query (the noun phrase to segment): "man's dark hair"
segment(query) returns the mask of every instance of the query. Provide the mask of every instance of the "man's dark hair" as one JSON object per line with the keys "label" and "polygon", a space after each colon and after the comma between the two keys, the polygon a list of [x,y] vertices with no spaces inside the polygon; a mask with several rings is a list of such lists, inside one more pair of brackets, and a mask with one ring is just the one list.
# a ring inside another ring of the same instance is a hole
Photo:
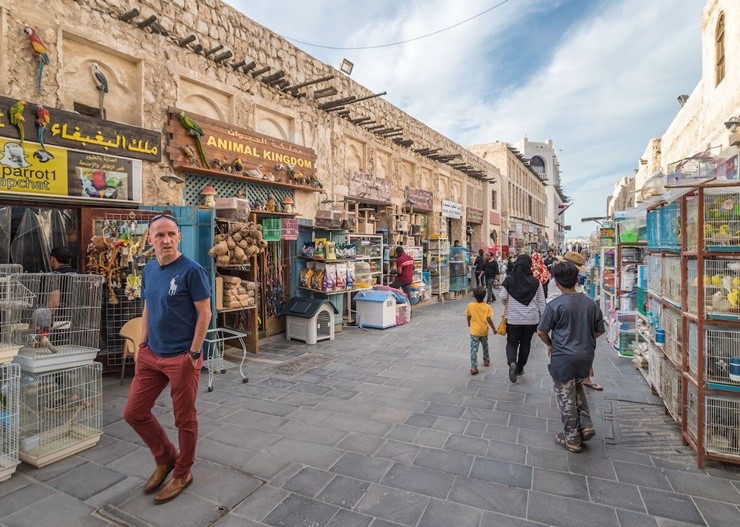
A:
{"label": "man's dark hair", "polygon": [[487,292],[485,288],[483,287],[476,287],[473,291],[473,295],[477,302],[482,302],[485,300]]}
{"label": "man's dark hair", "polygon": [[400,255],[404,253],[404,250],[402,246],[397,246],[395,249],[395,251],[396,255]]}
{"label": "man's dark hair", "polygon": [[577,267],[573,264],[569,262],[559,262],[552,266],[552,274],[555,279],[556,283],[565,288],[573,288],[577,284],[579,272]]}
{"label": "man's dark hair", "polygon": [[71,261],[71,254],[70,250],[66,247],[55,247],[50,251],[50,256],[54,257],[60,264],[69,264]]}

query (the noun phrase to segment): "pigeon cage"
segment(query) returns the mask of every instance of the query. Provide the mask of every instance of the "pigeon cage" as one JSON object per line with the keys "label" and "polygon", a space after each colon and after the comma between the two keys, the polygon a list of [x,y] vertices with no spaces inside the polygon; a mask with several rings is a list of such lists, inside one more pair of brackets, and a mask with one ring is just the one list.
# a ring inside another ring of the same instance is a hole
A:
{"label": "pigeon cage", "polygon": [[15,360],[25,372],[38,373],[87,364],[94,360],[99,350],[99,337],[101,321],[101,307],[104,279],[97,275],[42,273],[26,273],[14,276],[23,287],[32,293],[33,300],[28,307],[23,308],[13,326],[13,342],[21,346]]}
{"label": "pigeon cage", "polygon": [[35,299],[33,294],[19,282],[15,275],[3,275],[0,269],[0,364],[11,362],[20,350],[21,346],[14,338],[14,331],[24,312],[34,305]]}
{"label": "pigeon cage", "polygon": [[20,382],[20,460],[37,467],[42,467],[91,447],[97,443],[102,433],[102,363],[95,363],[38,374],[23,372]]}
{"label": "pigeon cage", "polygon": [[7,480],[14,473],[19,460],[18,454],[19,446],[19,391],[20,367],[16,364],[1,364],[0,370],[0,482]]}

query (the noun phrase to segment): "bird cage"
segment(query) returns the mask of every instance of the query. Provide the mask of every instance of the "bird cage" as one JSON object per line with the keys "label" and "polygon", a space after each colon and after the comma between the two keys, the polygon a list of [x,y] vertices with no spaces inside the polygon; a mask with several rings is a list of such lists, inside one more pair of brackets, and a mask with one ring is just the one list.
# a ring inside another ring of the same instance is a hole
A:
{"label": "bird cage", "polygon": [[12,361],[22,346],[13,339],[15,326],[24,311],[31,307],[34,303],[34,295],[26,288],[12,275],[2,276],[0,273],[0,364]]}
{"label": "bird cage", "polygon": [[12,276],[35,296],[30,306],[21,310],[13,326],[12,342],[21,346],[14,360],[26,371],[37,373],[86,364],[93,361],[99,350],[99,338],[101,315],[101,307],[104,279],[97,275],[42,273],[26,273]]}
{"label": "bird cage", "polygon": [[0,264],[0,277],[4,277],[10,275],[23,273],[23,266],[20,264]]}
{"label": "bird cage", "polygon": [[1,403],[0,414],[0,482],[5,481],[14,473],[19,460],[18,454],[19,446],[19,391],[20,367],[15,364],[2,364],[0,368],[0,399]]}
{"label": "bird cage", "polygon": [[660,392],[667,410],[676,422],[680,422],[681,414],[681,391],[682,375],[679,369],[669,361],[664,361],[661,365],[660,380],[661,388]]}
{"label": "bird cage", "polygon": [[678,257],[670,257],[666,256],[663,260],[662,276],[661,283],[661,292],[665,299],[677,306],[681,304],[681,290],[682,286],[681,277],[681,259]]}
{"label": "bird cage", "polygon": [[665,331],[665,339],[664,352],[675,364],[681,364],[681,348],[682,350],[681,333],[682,328],[681,324],[682,318],[679,312],[669,308],[664,308],[660,314],[661,326]]}
{"label": "bird cage", "polygon": [[[728,320],[737,320],[740,316],[740,262],[731,259],[707,258],[704,262],[704,271],[703,280],[705,312],[708,318],[712,318]],[[696,314],[696,304],[698,284],[697,274],[690,273],[688,277],[688,284],[689,308]],[[689,260],[689,270],[696,267],[696,260]],[[692,306],[691,300],[695,300]]]}
{"label": "bird cage", "polygon": [[740,461],[740,398],[735,397],[707,394],[705,400],[704,424],[705,428],[705,449],[707,453],[729,457]]}
{"label": "bird cage", "polygon": [[91,447],[97,443],[102,433],[102,363],[93,363],[72,368],[38,374],[23,372],[20,383],[20,459],[37,467],[42,467]]}
{"label": "bird cage", "polygon": [[662,281],[663,259],[662,255],[654,255],[652,254],[647,256],[647,289],[654,294],[660,296],[662,293]]}

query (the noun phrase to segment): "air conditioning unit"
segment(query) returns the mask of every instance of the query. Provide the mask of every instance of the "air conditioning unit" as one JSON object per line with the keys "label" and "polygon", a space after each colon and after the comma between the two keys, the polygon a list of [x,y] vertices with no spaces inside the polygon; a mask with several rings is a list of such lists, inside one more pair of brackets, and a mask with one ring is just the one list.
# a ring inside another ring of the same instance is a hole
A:
{"label": "air conditioning unit", "polygon": [[333,340],[335,336],[335,317],[339,312],[333,304],[325,299],[312,299],[293,297],[286,305],[283,313],[286,317],[286,340],[300,340],[310,344],[315,344],[321,340]]}

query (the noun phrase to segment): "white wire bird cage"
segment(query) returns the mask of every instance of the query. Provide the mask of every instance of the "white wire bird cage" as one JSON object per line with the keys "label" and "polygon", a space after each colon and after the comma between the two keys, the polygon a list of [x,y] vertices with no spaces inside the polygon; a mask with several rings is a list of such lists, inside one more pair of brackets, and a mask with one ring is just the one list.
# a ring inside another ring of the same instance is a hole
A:
{"label": "white wire bird cage", "polygon": [[87,365],[39,374],[23,372],[20,383],[20,460],[37,467],[42,467],[91,447],[97,443],[102,433],[102,364],[95,363]]}
{"label": "white wire bird cage", "polygon": [[19,461],[19,393],[20,367],[15,364],[2,364],[0,370],[0,482],[7,480],[14,473]]}
{"label": "white wire bird cage", "polygon": [[17,281],[14,275],[3,275],[0,270],[0,364],[12,361],[22,346],[14,340],[14,328],[24,310],[30,308],[34,302],[34,297],[30,291]]}
{"label": "white wire bird cage", "polygon": [[4,277],[10,275],[23,273],[23,266],[19,264],[0,264],[0,277]]}
{"label": "white wire bird cage", "polygon": [[13,325],[13,342],[21,346],[15,359],[24,371],[38,373],[87,364],[93,361],[99,350],[99,338],[101,318],[101,307],[104,279],[97,275],[41,273],[26,273],[12,276],[35,296],[30,306],[20,311],[20,316]]}

